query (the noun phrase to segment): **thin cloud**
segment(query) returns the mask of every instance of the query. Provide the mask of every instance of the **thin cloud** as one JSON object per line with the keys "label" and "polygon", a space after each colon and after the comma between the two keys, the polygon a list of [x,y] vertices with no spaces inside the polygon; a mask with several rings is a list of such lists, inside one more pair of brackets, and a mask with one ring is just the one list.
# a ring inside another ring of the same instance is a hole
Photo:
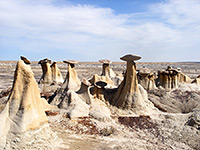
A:
{"label": "thin cloud", "polygon": [[[111,8],[104,8],[88,5],[71,5],[71,4],[60,6],[54,4],[55,1],[50,0],[43,3],[43,1],[38,2],[7,0],[0,2],[0,34],[1,54],[0,58],[4,60],[4,48],[13,45],[11,50],[21,50],[28,54],[32,53],[37,54],[41,53],[46,54],[46,57],[64,59],[72,57],[75,59],[82,61],[96,61],[104,57],[117,61],[120,59],[118,58],[126,53],[140,54],[143,58],[142,61],[168,61],[191,60],[198,59],[200,45],[198,40],[200,37],[200,19],[198,15],[200,12],[200,1],[194,0],[172,0],[161,3],[150,5],[148,10],[144,12],[131,14],[116,14]],[[40,59],[41,55],[37,55],[36,59]],[[191,52],[196,54],[195,57]]]}

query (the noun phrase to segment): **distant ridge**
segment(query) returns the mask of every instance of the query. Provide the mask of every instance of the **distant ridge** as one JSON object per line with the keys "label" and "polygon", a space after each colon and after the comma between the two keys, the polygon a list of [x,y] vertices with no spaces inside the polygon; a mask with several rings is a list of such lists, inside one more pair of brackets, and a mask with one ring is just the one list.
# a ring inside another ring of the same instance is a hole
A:
{"label": "distant ridge", "polygon": [[185,61],[181,62],[176,62],[179,63],[200,63],[200,62],[196,61]]}
{"label": "distant ridge", "polygon": [[[199,65],[200,62],[196,61],[181,61],[179,62],[136,62],[139,64],[175,64],[180,63],[180,64],[184,63],[185,64],[189,64],[193,63],[191,64],[198,63]],[[95,62],[90,62],[84,61],[83,62],[79,62],[79,64],[101,64],[97,61]],[[17,63],[17,61],[8,61],[0,60],[0,63]],[[112,62],[112,64],[125,64],[125,62],[117,61],[119,62]],[[32,64],[36,64],[39,62],[37,61],[32,61]],[[63,62],[62,61],[58,61],[57,64],[63,64]]]}

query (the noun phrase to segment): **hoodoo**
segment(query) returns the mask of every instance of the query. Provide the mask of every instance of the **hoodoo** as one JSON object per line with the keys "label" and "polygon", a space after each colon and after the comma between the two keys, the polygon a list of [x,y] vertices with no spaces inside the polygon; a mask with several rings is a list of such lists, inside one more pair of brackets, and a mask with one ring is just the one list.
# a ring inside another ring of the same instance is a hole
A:
{"label": "hoodoo", "polygon": [[49,67],[51,67],[52,77],[52,82],[57,84],[62,83],[64,82],[62,81],[64,81],[61,73],[59,68],[57,67],[57,63],[55,62],[53,62],[51,66]]}
{"label": "hoodoo", "polygon": [[158,86],[162,86],[163,88],[168,89],[177,88],[178,86],[178,72],[177,70],[172,68],[173,67],[168,66],[168,68],[164,71],[158,71],[158,82],[159,80]]}
{"label": "hoodoo", "polygon": [[120,85],[119,86],[116,93],[115,94],[110,103],[115,106],[116,106],[121,109],[132,110],[133,110],[134,113],[139,114],[148,114],[155,113],[157,110],[152,103],[148,100],[148,96],[146,91],[138,82],[136,71],[136,64],[137,63],[133,62],[142,58],[139,56],[129,54],[122,57],[120,59],[125,61],[127,62],[127,66],[124,78]]}
{"label": "hoodoo", "polygon": [[63,100],[67,98],[67,92],[68,90],[72,90],[76,92],[77,91],[80,89],[81,82],[80,81],[78,78],[77,73],[75,69],[75,64],[79,63],[78,62],[73,60],[64,60],[63,62],[68,64],[68,71],[65,79],[63,84],[60,88],[56,94],[56,95],[51,103],[55,105],[57,105],[62,106],[58,104],[60,104],[60,102],[65,101]]}
{"label": "hoodoo", "polygon": [[152,73],[150,69],[146,68],[143,68],[139,70],[137,74],[138,79],[138,83],[141,85],[142,85],[143,88],[148,91],[151,90],[153,90],[157,88],[155,84],[155,77],[153,73]]}
{"label": "hoodoo", "polygon": [[101,81],[99,81],[95,83],[94,86],[94,97],[99,99],[102,100],[106,100],[104,99],[105,91],[104,93],[105,87],[107,84],[108,83]]}
{"label": "hoodoo", "polygon": [[113,63],[109,60],[105,59],[106,60],[99,60],[99,62],[103,64],[102,72],[101,76],[106,76],[110,78],[114,78],[116,75],[112,69],[111,67],[110,69],[110,64]]}
{"label": "hoodoo", "polygon": [[78,62],[73,60],[66,60],[62,62],[69,64],[68,65],[68,71],[63,85],[62,88],[64,88],[68,90],[72,90],[77,91],[80,87],[81,83],[77,75],[77,73],[75,69],[75,64],[79,63]]}
{"label": "hoodoo", "polygon": [[40,83],[43,84],[48,84],[48,85],[53,83],[56,84],[64,83],[62,82],[64,81],[61,73],[59,68],[57,67],[57,63],[55,62],[54,61],[51,65],[51,60],[50,60],[46,58],[46,59],[41,60],[37,63],[40,64],[41,64],[42,68],[43,74],[39,82],[40,85]]}
{"label": "hoodoo", "polygon": [[46,59],[41,60],[37,63],[40,64],[42,67],[42,71],[43,73],[41,78],[39,82],[40,85],[40,83],[45,84],[51,84],[52,82],[52,73],[50,65],[51,63],[51,59],[50,61],[47,57]]}
{"label": "hoodoo", "polygon": [[85,79],[83,79],[81,83],[81,85],[80,89],[76,92],[81,99],[85,102],[87,103],[85,104],[91,104],[91,100],[92,102],[91,98],[92,100],[91,95],[89,89],[89,88],[91,85],[89,81]]}
{"label": "hoodoo", "polygon": [[168,66],[168,68],[164,71],[158,71],[158,86],[161,86],[166,89],[170,89],[177,88],[180,82],[181,83],[191,83],[191,79],[180,71],[181,70],[174,69],[170,66]]}
{"label": "hoodoo", "polygon": [[40,127],[42,124],[47,123],[47,118],[45,114],[45,110],[48,106],[46,100],[41,98],[39,89],[33,73],[31,69],[30,63],[25,60],[24,58],[20,58],[22,59],[17,62],[12,90],[8,99],[7,103],[5,107],[0,113],[0,123],[1,121],[0,129],[0,133],[1,143],[4,137],[4,140],[8,132],[20,133],[30,129],[34,129]]}
{"label": "hoodoo", "polygon": [[126,55],[122,57],[119,59],[126,61],[127,63],[127,67],[124,79],[121,83],[118,88],[118,90],[114,97],[112,101],[112,104],[120,108],[125,109],[130,109],[134,104],[134,95],[135,93],[139,93],[138,83],[136,71],[136,64],[137,63],[133,62],[142,58],[140,56],[132,55]]}

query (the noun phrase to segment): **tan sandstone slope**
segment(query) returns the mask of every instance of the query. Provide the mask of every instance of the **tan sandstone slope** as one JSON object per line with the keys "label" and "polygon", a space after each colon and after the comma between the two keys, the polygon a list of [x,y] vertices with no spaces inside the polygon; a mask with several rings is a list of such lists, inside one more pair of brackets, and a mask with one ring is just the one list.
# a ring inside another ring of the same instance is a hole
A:
{"label": "tan sandstone slope", "polygon": [[46,59],[41,60],[37,63],[41,65],[43,74],[42,75],[41,80],[40,78],[39,85],[40,83],[45,84],[51,84],[52,82],[52,74],[50,64],[51,64],[51,60],[50,60],[46,58]]}
{"label": "tan sandstone slope", "polygon": [[178,87],[180,83],[191,83],[191,79],[186,75],[181,72],[180,70],[174,69],[170,66],[169,65],[167,69],[163,71],[159,71],[158,74],[158,86],[161,86],[166,89],[171,89],[176,88]]}
{"label": "tan sandstone slope", "polygon": [[53,84],[51,83],[58,84],[63,83],[63,81],[64,81],[61,73],[59,68],[57,67],[57,63],[55,62],[54,61],[51,65],[51,60],[50,60],[46,58],[46,59],[41,60],[37,63],[40,64],[42,66],[42,70],[43,74],[39,82],[40,85],[40,83],[45,84]]}
{"label": "tan sandstone slope", "polygon": [[22,60],[18,60],[15,72],[13,85],[12,90],[8,99],[7,103],[5,107],[0,113],[0,120],[1,124],[0,129],[0,137],[4,139],[5,141],[6,135],[9,132],[20,133],[30,129],[34,129],[40,127],[40,125],[47,123],[47,118],[45,113],[45,109],[47,109],[50,107],[46,101],[46,100],[41,98],[39,89],[33,73],[31,69],[30,65],[25,64]]}
{"label": "tan sandstone slope", "polygon": [[119,86],[118,89],[111,102],[111,104],[117,106],[118,108],[125,109],[134,109],[132,110],[136,112],[134,113],[143,114],[153,113],[154,110],[156,110],[153,105],[153,104],[148,101],[148,97],[146,92],[142,86],[138,84],[138,81],[136,71],[136,64],[137,63],[133,62],[142,58],[139,56],[129,54],[122,57],[119,59],[126,61],[127,63],[127,67],[124,79]]}
{"label": "tan sandstone slope", "polygon": [[68,64],[68,68],[67,72],[66,77],[63,84],[62,85],[56,93],[56,95],[50,103],[54,105],[57,105],[62,106],[60,105],[59,104],[63,102],[66,97],[67,99],[67,91],[69,90],[78,91],[80,89],[81,83],[77,75],[77,73],[75,69],[75,64],[79,63],[78,62],[73,60],[67,60],[63,61],[63,62]]}
{"label": "tan sandstone slope", "polygon": [[157,88],[155,84],[155,77],[153,73],[152,71],[151,73],[151,70],[147,68],[143,68],[139,70],[137,74],[138,79],[138,83],[141,85],[142,85],[143,88],[148,91],[153,90]]}
{"label": "tan sandstone slope", "polygon": [[104,76],[108,76],[110,78],[114,78],[116,75],[112,69],[111,67],[110,69],[110,64],[113,63],[109,60],[99,60],[99,62],[103,64],[102,73],[101,75]]}
{"label": "tan sandstone slope", "polygon": [[52,81],[53,83],[57,83],[58,84],[63,83],[63,81],[64,81],[61,73],[59,68],[58,67],[56,62],[53,62],[51,66],[52,77]]}

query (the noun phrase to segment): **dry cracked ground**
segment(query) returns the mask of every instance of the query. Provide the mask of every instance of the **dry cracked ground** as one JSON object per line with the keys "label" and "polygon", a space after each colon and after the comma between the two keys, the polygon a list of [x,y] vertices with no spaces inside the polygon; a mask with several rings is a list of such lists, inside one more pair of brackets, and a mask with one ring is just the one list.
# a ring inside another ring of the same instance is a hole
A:
{"label": "dry cracked ground", "polygon": [[[10,134],[15,138],[9,137],[13,140],[8,142],[12,145],[8,149],[42,149],[75,150],[137,150],[200,150],[200,108],[195,105],[189,104],[186,105],[191,108],[186,112],[181,112],[183,104],[181,100],[189,101],[191,99],[199,104],[200,102],[200,88],[186,87],[188,88],[177,89],[170,91],[153,91],[147,94],[152,102],[160,100],[160,105],[167,110],[173,110],[172,112],[168,112],[161,110],[157,113],[148,115],[135,116],[131,110],[127,111],[120,110],[112,106],[108,105],[108,107],[111,111],[112,114],[111,119],[105,120],[100,120],[90,117],[85,117],[73,119],[69,119],[65,111],[65,110],[50,111],[46,112],[48,118],[49,126],[44,126],[38,130],[31,131],[18,136]],[[192,78],[197,77],[200,73],[200,63],[137,63],[138,69],[145,67],[149,68],[156,72],[157,70],[165,69],[169,65],[175,68],[181,68],[183,73]],[[0,94],[1,101],[5,101],[9,94],[9,90],[12,85],[16,62],[0,62]],[[93,74],[101,74],[102,66],[100,63],[79,63],[76,68],[79,78],[81,79],[85,78],[90,79]],[[39,80],[42,74],[41,66],[34,62],[31,66],[37,81]],[[113,63],[111,66],[116,73],[121,73],[125,71],[126,67],[124,63]],[[66,74],[67,65],[62,63],[58,63],[58,67],[59,67],[64,78]],[[180,112],[176,112],[175,109],[180,109]],[[24,140],[23,137],[27,137]]]}

